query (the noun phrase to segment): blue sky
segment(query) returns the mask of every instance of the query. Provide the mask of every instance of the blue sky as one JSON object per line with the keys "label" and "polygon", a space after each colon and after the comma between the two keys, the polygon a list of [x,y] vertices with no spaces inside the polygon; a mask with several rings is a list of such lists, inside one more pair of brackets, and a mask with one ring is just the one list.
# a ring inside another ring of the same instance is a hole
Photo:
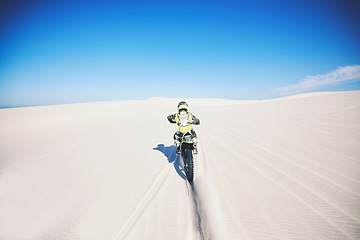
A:
{"label": "blue sky", "polygon": [[356,1],[345,0],[337,1],[326,0],[300,1],[266,0],[252,1],[176,1],[40,1],[8,1],[0,2],[0,107],[41,105],[129,99],[145,99],[151,97],[173,97],[251,99],[265,99],[312,91],[360,90],[360,48],[359,7]]}

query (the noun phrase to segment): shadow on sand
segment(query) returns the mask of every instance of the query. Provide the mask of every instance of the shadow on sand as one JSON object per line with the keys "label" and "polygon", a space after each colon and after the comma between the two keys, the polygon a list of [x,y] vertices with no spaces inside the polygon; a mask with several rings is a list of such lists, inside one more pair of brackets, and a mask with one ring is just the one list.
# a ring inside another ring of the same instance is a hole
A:
{"label": "shadow on sand", "polygon": [[180,157],[177,155],[176,154],[176,149],[175,145],[169,146],[167,147],[163,144],[157,144],[159,145],[155,148],[153,148],[153,150],[157,150],[163,153],[167,159],[168,162],[173,164],[176,171],[181,178],[185,180],[187,179],[183,168],[182,166]]}

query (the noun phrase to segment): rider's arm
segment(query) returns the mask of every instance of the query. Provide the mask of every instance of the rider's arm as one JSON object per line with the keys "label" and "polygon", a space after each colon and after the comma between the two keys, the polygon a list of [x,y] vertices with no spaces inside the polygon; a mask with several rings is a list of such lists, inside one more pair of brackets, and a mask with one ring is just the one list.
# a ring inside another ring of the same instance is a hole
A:
{"label": "rider's arm", "polygon": [[169,122],[173,124],[176,123],[175,118],[176,114],[171,114],[173,115],[169,115],[167,118]]}
{"label": "rider's arm", "polygon": [[200,123],[200,120],[193,115],[192,116],[192,124],[197,125],[201,124]]}

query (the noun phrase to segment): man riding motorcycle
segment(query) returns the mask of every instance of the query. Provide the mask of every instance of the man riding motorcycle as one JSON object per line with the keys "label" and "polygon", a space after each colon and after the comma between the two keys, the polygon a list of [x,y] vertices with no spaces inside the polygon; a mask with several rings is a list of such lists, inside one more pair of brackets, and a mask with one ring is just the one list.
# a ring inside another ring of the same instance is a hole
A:
{"label": "man riding motorcycle", "polygon": [[177,149],[176,154],[180,156],[181,150],[180,148],[181,144],[182,138],[189,135],[191,140],[193,141],[194,153],[195,154],[199,153],[198,152],[197,147],[197,137],[196,133],[193,129],[193,124],[195,125],[199,125],[201,121],[197,118],[191,113],[189,113],[188,109],[188,105],[185,101],[181,101],[178,105],[178,112],[167,117],[168,121],[172,124],[177,124],[179,128],[179,132],[178,130],[174,135],[174,143]]}

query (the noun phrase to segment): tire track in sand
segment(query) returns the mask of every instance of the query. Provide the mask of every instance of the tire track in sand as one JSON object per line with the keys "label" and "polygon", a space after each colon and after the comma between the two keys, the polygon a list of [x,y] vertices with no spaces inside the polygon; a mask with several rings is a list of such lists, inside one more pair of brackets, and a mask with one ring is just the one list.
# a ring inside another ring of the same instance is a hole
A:
{"label": "tire track in sand", "polygon": [[198,230],[200,239],[203,240],[207,239],[209,238],[205,238],[204,233],[205,228],[206,230],[206,225],[204,213],[203,209],[201,207],[200,200],[196,191],[194,184],[194,182],[189,183],[187,180],[186,182],[188,189],[190,185],[191,191],[191,196],[190,194],[191,203],[193,204],[195,216],[195,222],[197,229]]}
{"label": "tire track in sand", "polygon": [[141,216],[142,214],[157,194],[166,181],[165,180],[168,176],[172,169],[172,165],[166,165],[161,171],[156,178],[153,184],[130,216],[122,227],[116,233],[113,239],[116,240],[125,239],[127,235],[136,223]]}

